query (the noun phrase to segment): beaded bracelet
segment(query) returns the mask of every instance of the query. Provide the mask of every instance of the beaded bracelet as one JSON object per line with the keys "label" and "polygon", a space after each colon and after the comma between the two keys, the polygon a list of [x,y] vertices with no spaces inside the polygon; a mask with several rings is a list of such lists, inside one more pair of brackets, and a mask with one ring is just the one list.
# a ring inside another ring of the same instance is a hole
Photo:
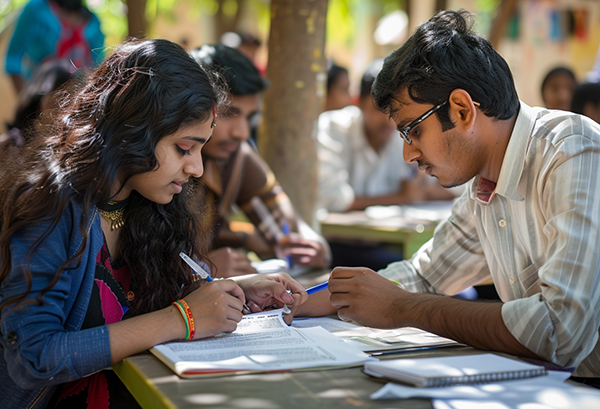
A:
{"label": "beaded bracelet", "polygon": [[195,328],[193,316],[191,310],[186,302],[182,299],[171,303],[176,306],[182,315],[186,326],[186,334],[184,340],[188,341],[194,338],[195,332]]}

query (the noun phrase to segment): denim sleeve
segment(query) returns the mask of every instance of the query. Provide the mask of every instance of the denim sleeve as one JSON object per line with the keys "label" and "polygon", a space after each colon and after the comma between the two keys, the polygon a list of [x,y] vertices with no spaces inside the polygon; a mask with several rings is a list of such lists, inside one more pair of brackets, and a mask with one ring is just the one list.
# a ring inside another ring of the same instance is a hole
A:
{"label": "denim sleeve", "polygon": [[[83,330],[79,330],[87,309],[94,278],[96,255],[101,244],[101,231],[92,231],[82,259],[62,272],[54,286],[44,295],[41,305],[33,302],[12,312],[10,308],[2,313],[0,341],[3,347],[2,354],[12,380],[22,388],[32,389],[42,386],[62,383],[80,378],[111,365],[111,356],[108,329],[104,326]],[[72,228],[79,219],[68,213],[61,219],[56,227],[31,256],[32,287],[27,300],[36,300],[43,290],[51,284],[60,265],[71,256],[81,244],[81,236],[77,237],[79,228]],[[27,249],[46,227],[41,225],[14,234],[11,240],[12,269],[0,288],[0,302],[25,292],[27,284],[23,274],[23,265],[29,256]]]}

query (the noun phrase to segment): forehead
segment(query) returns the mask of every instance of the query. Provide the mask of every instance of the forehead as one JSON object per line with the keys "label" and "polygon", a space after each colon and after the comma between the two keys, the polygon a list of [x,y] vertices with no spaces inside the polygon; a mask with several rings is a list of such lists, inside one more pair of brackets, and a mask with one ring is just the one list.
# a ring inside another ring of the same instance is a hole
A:
{"label": "forehead", "polygon": [[406,88],[397,94],[392,100],[390,106],[390,118],[392,118],[396,124],[402,125],[403,124],[405,125],[416,118],[423,113],[421,112],[423,104],[417,103],[411,99]]}

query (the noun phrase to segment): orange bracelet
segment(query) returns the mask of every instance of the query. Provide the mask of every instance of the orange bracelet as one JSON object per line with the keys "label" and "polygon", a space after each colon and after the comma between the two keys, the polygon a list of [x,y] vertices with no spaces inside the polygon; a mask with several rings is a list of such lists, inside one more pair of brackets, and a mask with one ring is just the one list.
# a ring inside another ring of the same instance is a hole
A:
{"label": "orange bracelet", "polygon": [[195,329],[194,322],[191,310],[186,302],[182,299],[174,302],[171,304],[175,305],[182,315],[186,326],[186,334],[184,340],[188,341],[194,338],[195,333]]}
{"label": "orange bracelet", "polygon": [[185,314],[186,314],[189,327],[189,337],[185,339],[187,340],[191,340],[194,338],[195,332],[195,328],[194,321],[191,309],[190,308],[186,302],[182,299],[178,300],[183,306],[185,310]]}

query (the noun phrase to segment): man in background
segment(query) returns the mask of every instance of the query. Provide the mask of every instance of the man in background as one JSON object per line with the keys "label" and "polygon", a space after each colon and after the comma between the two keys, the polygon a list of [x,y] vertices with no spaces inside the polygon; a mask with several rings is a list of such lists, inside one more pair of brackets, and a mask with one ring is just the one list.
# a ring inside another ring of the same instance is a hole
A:
{"label": "man in background", "polygon": [[600,124],[600,83],[584,83],[577,87],[573,96],[571,110],[576,113],[586,116]]}
{"label": "man in background", "polygon": [[[202,149],[205,170],[202,180],[207,189],[207,220],[215,233],[214,249],[209,255],[209,259],[216,264],[219,278],[255,272],[245,252],[250,251],[256,253],[262,260],[275,257],[287,259],[294,265],[323,268],[330,264],[330,251],[325,239],[312,230],[296,213],[289,199],[277,181],[272,171],[254,148],[248,143],[252,128],[256,127],[260,119],[261,94],[269,84],[260,74],[251,61],[238,50],[219,44],[204,46],[191,52],[192,57],[207,70],[215,71],[226,80],[230,93],[230,101],[226,112],[219,113],[211,140]],[[239,208],[253,224],[254,228],[251,232],[231,230],[230,212],[233,207]],[[256,203],[264,205],[268,214],[266,218],[257,211]]]}
{"label": "man in background", "polygon": [[7,50],[5,65],[6,71],[10,76],[16,91],[20,93],[25,84],[43,62],[53,60],[65,60],[73,67],[72,71],[81,68],[89,68],[99,65],[104,57],[104,35],[101,30],[100,23],[96,15],[83,5],[82,0],[30,0],[23,9],[18,19]]}

